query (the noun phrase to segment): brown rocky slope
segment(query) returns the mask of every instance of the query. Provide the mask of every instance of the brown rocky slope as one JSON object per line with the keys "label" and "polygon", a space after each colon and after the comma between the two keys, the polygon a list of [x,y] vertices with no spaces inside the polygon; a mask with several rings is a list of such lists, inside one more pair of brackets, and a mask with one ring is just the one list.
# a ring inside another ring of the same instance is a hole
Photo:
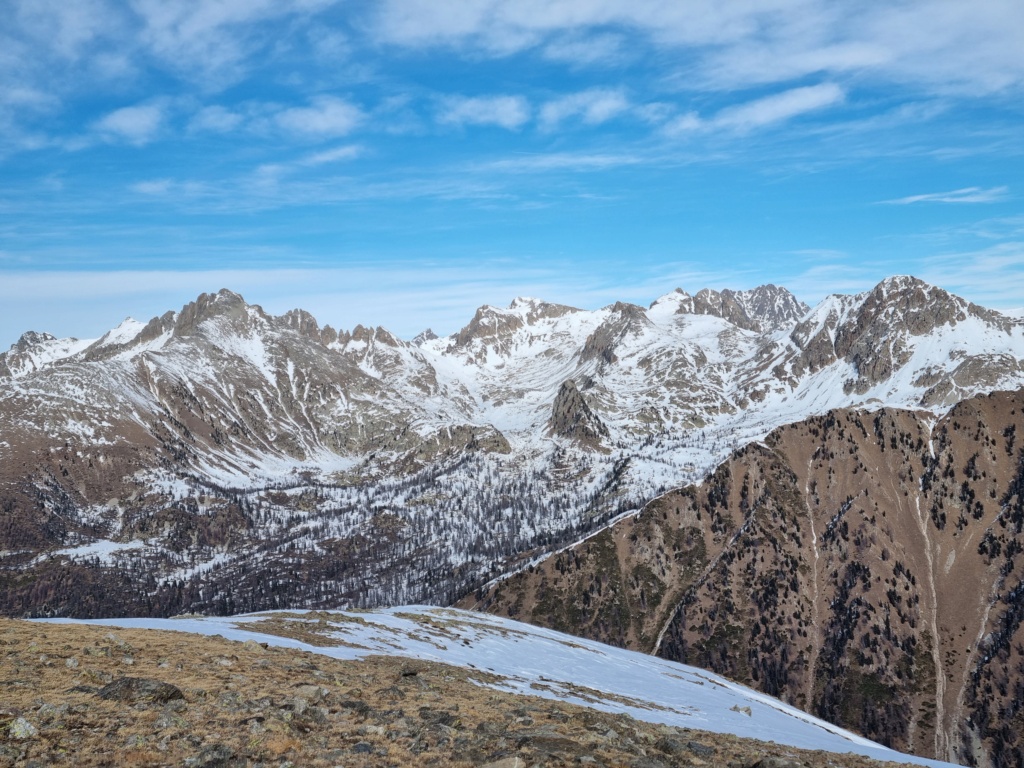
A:
{"label": "brown rocky slope", "polygon": [[888,409],[835,411],[775,430],[765,441],[739,450],[706,481],[661,496],[637,515],[463,601],[471,606],[715,670],[900,750],[971,764],[1006,767],[1024,764],[1024,392],[1002,392],[963,401],[937,422],[931,414]]}
{"label": "brown rocky slope", "polygon": [[0,618],[0,766],[190,766],[194,768],[253,766],[481,766],[487,768],[578,765],[654,768],[715,765],[736,768],[879,768],[886,765],[863,757],[802,750],[730,736],[652,724],[561,702],[484,688],[488,673],[435,663],[380,656],[357,661],[341,661],[301,651],[165,631],[45,624]]}

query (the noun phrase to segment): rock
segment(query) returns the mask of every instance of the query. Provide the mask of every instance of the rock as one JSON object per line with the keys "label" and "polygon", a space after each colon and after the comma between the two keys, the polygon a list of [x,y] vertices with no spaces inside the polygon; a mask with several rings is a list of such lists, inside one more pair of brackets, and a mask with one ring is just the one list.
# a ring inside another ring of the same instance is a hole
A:
{"label": "rock", "polygon": [[422,720],[428,723],[442,725],[450,727],[459,727],[460,723],[459,716],[447,710],[437,710],[427,707],[421,707],[419,710],[419,715]]}
{"label": "rock", "polygon": [[341,701],[339,706],[345,709],[348,709],[365,718],[372,712],[372,708],[364,701],[356,699],[347,700]]}
{"label": "rock", "polygon": [[115,647],[119,650],[125,653],[130,653],[134,651],[133,647],[125,641],[112,633],[108,633],[104,639],[111,643]]}
{"label": "rock", "polygon": [[752,716],[752,709],[748,706],[743,706],[735,705],[730,708],[731,711],[747,715],[748,717]]}
{"label": "rock", "polygon": [[82,693],[96,695],[99,693],[100,689],[94,686],[84,685],[77,685],[67,690],[67,693]]}
{"label": "rock", "polygon": [[686,748],[695,755],[702,758],[714,756],[715,752],[715,748],[693,741],[688,741],[686,744]]}
{"label": "rock", "polygon": [[749,768],[806,768],[805,764],[796,760],[779,756],[770,756],[762,759],[757,762],[752,764]]}
{"label": "rock", "polygon": [[668,764],[663,761],[656,758],[648,757],[638,757],[629,763],[630,768],[669,768]]}
{"label": "rock", "polygon": [[100,689],[97,695],[103,699],[120,701],[128,703],[140,702],[162,704],[177,699],[185,699],[182,691],[174,685],[153,679],[123,677],[116,680]]}
{"label": "rock", "polygon": [[368,742],[362,741],[355,744],[352,748],[352,752],[359,754],[370,754],[373,750],[373,746]]}
{"label": "rock", "polygon": [[306,701],[310,704],[316,704],[324,700],[329,693],[329,690],[316,685],[306,684],[298,686],[295,690],[295,695],[297,699],[302,699]]}
{"label": "rock", "polygon": [[24,740],[33,738],[37,736],[39,732],[35,726],[23,717],[18,717],[12,721],[9,727],[9,734],[11,739],[18,740]]}
{"label": "rock", "polygon": [[184,764],[186,768],[232,768],[244,766],[248,762],[244,757],[236,759],[234,751],[225,745],[218,744],[205,747],[199,755],[185,760]]}
{"label": "rock", "polygon": [[484,764],[478,768],[527,768],[528,764],[525,760],[517,756],[513,756]]}
{"label": "rock", "polygon": [[593,446],[599,444],[602,438],[609,437],[608,429],[590,407],[579,390],[574,380],[568,378],[561,386],[552,405],[551,415],[548,420],[548,433],[576,440],[582,444]]}

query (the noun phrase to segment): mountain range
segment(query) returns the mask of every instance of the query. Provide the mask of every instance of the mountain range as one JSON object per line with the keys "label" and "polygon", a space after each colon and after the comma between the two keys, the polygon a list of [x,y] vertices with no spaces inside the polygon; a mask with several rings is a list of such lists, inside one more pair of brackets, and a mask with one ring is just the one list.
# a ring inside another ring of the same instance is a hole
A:
{"label": "mountain range", "polygon": [[[9,586],[4,611],[164,613],[187,609],[227,612],[277,607],[448,602],[529,556],[580,537],[671,488],[701,479],[735,450],[775,428],[841,406],[925,408],[938,416],[966,396],[1024,385],[1024,322],[982,308],[909,277],[895,277],[858,296],[831,296],[811,310],[783,289],[768,285],[749,291],[673,291],[646,308],[621,302],[594,312],[519,298],[507,310],[483,306],[461,332],[408,343],[377,327],[336,332],[298,309],[276,318],[225,289],[144,323],[129,319],[97,340],[60,339],[29,332],[0,357],[0,514],[4,515],[3,572],[31,576]],[[108,587],[120,593],[116,603],[102,603]]]}

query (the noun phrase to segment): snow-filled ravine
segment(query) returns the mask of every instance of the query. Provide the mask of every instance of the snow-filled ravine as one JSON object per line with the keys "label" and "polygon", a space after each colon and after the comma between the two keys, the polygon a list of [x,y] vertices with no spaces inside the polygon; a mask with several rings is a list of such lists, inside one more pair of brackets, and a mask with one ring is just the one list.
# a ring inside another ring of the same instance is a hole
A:
{"label": "snow-filled ravine", "polygon": [[[948,766],[952,764],[900,753],[821,720],[773,698],[703,670],[498,617],[448,608],[410,606],[370,611],[325,613],[283,612],[249,614],[231,617],[185,617],[166,619],[110,619],[70,622],[132,628],[171,630],[224,637],[237,641],[254,640],[347,660],[378,654],[429,660],[490,672],[504,678],[495,687],[564,701],[609,712],[624,713],[640,720],[747,737],[802,748],[863,755],[871,758],[930,766]],[[340,642],[335,646],[316,646],[261,631],[260,622],[272,616],[309,624],[309,629]],[[41,621],[69,622],[62,618]]]}

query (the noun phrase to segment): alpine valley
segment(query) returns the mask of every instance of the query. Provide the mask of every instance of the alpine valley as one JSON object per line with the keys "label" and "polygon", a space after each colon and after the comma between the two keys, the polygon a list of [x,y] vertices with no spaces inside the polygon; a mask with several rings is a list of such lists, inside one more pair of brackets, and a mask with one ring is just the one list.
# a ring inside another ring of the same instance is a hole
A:
{"label": "alpine valley", "polygon": [[1024,320],[980,307],[911,277],[892,277],[862,295],[833,295],[811,309],[783,288],[668,293],[647,308],[621,302],[593,312],[521,298],[505,309],[483,306],[460,332],[442,339],[427,331],[409,343],[378,327],[336,331],[298,309],[276,318],[225,289],[142,324],[130,319],[97,340],[60,339],[30,331],[0,357],[0,612],[13,616],[115,617],[455,602],[712,669],[898,749],[969,764],[1016,767],[1024,759]]}

